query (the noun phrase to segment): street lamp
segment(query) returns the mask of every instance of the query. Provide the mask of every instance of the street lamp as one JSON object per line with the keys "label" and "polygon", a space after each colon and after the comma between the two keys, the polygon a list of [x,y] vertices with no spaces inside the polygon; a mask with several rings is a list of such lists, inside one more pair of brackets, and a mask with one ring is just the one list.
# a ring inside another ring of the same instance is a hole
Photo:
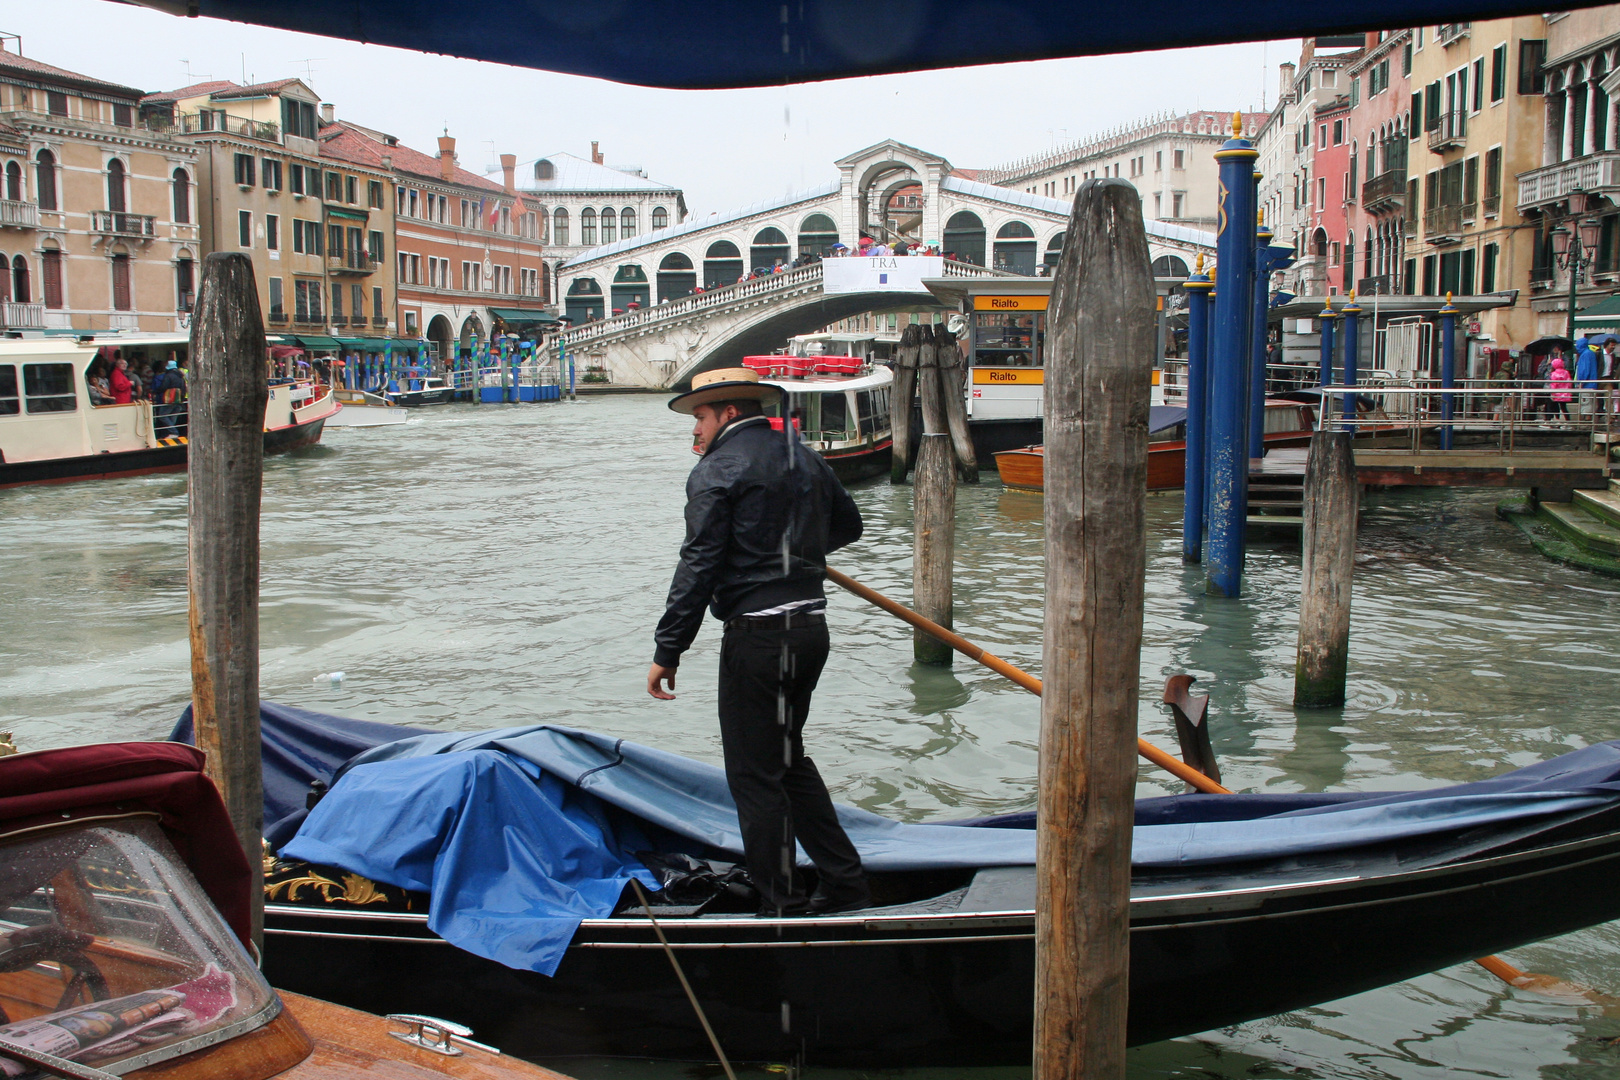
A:
{"label": "street lamp", "polygon": [[1569,272],[1567,336],[1573,340],[1576,335],[1575,321],[1578,285],[1583,281],[1587,270],[1595,260],[1601,227],[1600,220],[1590,216],[1577,224],[1578,235],[1561,222],[1550,231],[1556,264]]}

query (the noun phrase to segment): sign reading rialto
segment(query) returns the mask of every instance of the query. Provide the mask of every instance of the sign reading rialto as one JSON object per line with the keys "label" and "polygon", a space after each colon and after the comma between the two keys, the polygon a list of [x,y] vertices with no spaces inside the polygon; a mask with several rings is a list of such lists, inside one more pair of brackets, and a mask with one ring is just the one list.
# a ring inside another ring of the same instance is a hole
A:
{"label": "sign reading rialto", "polygon": [[926,294],[929,290],[922,284],[925,278],[943,277],[943,258],[938,256],[855,256],[842,258],[828,258],[822,261],[824,293],[843,294],[870,292],[888,292]]}

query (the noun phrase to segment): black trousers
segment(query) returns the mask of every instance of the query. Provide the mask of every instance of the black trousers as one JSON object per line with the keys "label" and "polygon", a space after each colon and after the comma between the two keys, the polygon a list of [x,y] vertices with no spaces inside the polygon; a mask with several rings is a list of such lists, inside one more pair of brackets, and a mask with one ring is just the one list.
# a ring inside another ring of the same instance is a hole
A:
{"label": "black trousers", "polygon": [[857,851],[839,824],[830,795],[812,760],[804,752],[802,734],[812,695],[830,650],[826,621],[819,619],[794,629],[727,627],[721,649],[718,703],[727,779],[738,810],[748,869],[766,908],[792,911],[806,905],[803,884],[795,872],[795,840],[802,845],[820,873],[823,890],[835,904],[865,898],[868,892]]}

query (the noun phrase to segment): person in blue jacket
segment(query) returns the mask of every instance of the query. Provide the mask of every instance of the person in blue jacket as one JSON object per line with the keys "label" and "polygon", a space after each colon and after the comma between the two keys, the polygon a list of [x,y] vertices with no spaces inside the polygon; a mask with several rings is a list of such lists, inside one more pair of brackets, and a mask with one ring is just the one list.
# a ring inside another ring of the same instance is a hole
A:
{"label": "person in blue jacket", "polygon": [[1594,409],[1595,396],[1592,392],[1598,389],[1599,355],[1587,337],[1583,336],[1575,341],[1576,355],[1574,374],[1574,382],[1579,392],[1580,414],[1589,415]]}

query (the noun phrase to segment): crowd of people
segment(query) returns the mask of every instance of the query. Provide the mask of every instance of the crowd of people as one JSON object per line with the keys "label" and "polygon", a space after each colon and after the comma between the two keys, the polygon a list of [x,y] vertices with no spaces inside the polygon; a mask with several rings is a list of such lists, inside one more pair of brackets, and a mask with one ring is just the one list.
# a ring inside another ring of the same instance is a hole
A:
{"label": "crowd of people", "polygon": [[132,364],[119,349],[101,349],[87,370],[86,377],[92,406],[125,405],[144,400],[152,403],[154,430],[159,438],[184,436],[186,424],[186,379],[175,358],[155,365],[140,357]]}
{"label": "crowd of people", "polygon": [[[1516,359],[1509,357],[1489,379],[1491,386],[1505,391],[1502,397],[1493,400],[1498,415],[1511,406],[1528,415],[1548,421],[1569,421],[1574,405],[1578,415],[1620,414],[1620,336],[1607,334],[1596,337],[1580,337],[1569,350],[1555,343],[1545,353],[1523,353]],[[1520,392],[1510,397],[1509,390]]]}

